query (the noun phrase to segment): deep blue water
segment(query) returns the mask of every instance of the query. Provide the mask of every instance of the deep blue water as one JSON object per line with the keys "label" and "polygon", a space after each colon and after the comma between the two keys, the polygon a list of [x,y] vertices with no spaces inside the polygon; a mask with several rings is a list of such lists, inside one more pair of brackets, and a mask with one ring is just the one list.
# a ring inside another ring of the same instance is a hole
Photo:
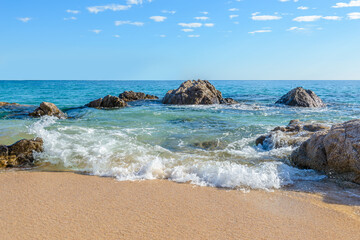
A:
{"label": "deep blue water", "polygon": [[[167,106],[158,101],[144,101],[132,103],[127,108],[114,110],[103,110],[79,108],[89,102],[106,95],[117,95],[127,90],[139,91],[163,97],[167,91],[178,87],[182,81],[0,81],[0,101],[13,102],[35,106],[22,109],[26,112],[32,110],[43,101],[53,102],[73,118],[65,120],[59,120],[51,118],[31,119],[21,112],[0,108],[0,144],[8,144],[25,137],[43,137],[46,151],[38,157],[39,164],[50,164],[60,169],[68,169],[84,171],[100,176],[114,176],[120,180],[165,178],[180,182],[190,181],[195,184],[236,188],[280,188],[301,182],[321,181],[325,176],[310,170],[299,170],[288,165],[287,158],[293,149],[289,147],[267,151],[255,146],[255,138],[276,126],[285,125],[292,119],[320,122],[330,124],[360,117],[360,81],[211,81],[224,97],[231,97],[241,103],[230,106]],[[313,90],[327,104],[327,108],[313,109],[292,108],[274,105],[274,102],[288,91],[299,86]],[[203,142],[210,142],[215,147],[208,149],[198,147]]]}

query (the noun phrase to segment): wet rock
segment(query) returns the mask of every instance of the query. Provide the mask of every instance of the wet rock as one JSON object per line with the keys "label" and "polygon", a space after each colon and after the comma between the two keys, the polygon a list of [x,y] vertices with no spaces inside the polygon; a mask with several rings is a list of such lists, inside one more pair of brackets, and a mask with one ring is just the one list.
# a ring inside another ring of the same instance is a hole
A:
{"label": "wet rock", "polygon": [[55,104],[47,102],[42,102],[38,108],[33,112],[29,114],[29,116],[34,117],[48,116],[52,116],[60,118],[65,118],[67,117],[66,114],[61,111]]}
{"label": "wet rock", "polygon": [[303,107],[324,107],[326,106],[323,102],[313,91],[304,89],[305,88],[299,87],[292,90],[285,95],[280,98],[276,103],[277,104],[282,104],[290,106]]}
{"label": "wet rock", "polygon": [[29,166],[33,165],[34,159],[34,152],[43,152],[43,141],[41,138],[37,138],[34,140],[21,140],[9,146],[4,145],[0,145],[0,168],[17,167]]}
{"label": "wet rock", "polygon": [[324,131],[318,132],[305,142],[296,150],[292,154],[290,160],[296,166],[300,168],[308,168],[321,171],[331,176],[345,180],[351,181],[356,183],[360,183],[360,120],[353,120],[340,124],[336,124],[328,131]]}
{"label": "wet rock", "polygon": [[156,96],[147,94],[140,92],[126,91],[119,95],[119,98],[125,101],[125,102],[129,102],[141,100],[155,100],[160,99]]}
{"label": "wet rock", "polygon": [[19,104],[15,103],[1,102],[0,103],[0,107],[4,107],[15,106],[21,106]]}
{"label": "wet rock", "polygon": [[118,97],[109,95],[102,98],[98,99],[91,102],[84,106],[86,106],[92,108],[109,108],[107,109],[115,108],[119,108],[126,107],[127,105],[127,103],[123,100]]}
{"label": "wet rock", "polygon": [[205,141],[203,142],[198,142],[193,144],[194,147],[199,148],[206,150],[214,150],[223,149],[225,146],[222,142],[218,141]]}
{"label": "wet rock", "polygon": [[229,104],[230,105],[239,103],[237,101],[231,98],[225,98],[219,103],[224,104]]}
{"label": "wet rock", "polygon": [[236,102],[231,99],[224,99],[221,92],[216,89],[210,82],[205,80],[201,80],[193,81],[189,80],[181,84],[178,89],[168,91],[163,99],[163,103],[166,104],[189,105],[199,105],[222,104],[230,104]]}
{"label": "wet rock", "polygon": [[296,147],[301,145],[304,141],[308,140],[311,136],[317,132],[324,132],[329,131],[330,127],[326,125],[314,123],[308,123],[302,122],[298,120],[293,120],[285,127],[277,127],[272,130],[269,134],[263,135],[256,139],[256,145],[261,145],[265,148],[269,149],[290,146]]}

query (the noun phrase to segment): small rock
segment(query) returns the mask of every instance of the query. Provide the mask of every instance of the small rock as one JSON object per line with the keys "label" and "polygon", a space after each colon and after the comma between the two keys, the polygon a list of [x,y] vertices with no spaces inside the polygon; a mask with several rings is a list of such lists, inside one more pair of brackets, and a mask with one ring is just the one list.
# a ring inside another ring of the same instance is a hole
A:
{"label": "small rock", "polygon": [[122,108],[127,106],[127,103],[123,100],[118,97],[109,95],[99,99],[93,101],[86,105],[85,106],[92,108],[110,108],[108,109],[115,108]]}
{"label": "small rock", "polygon": [[314,92],[310,90],[306,90],[301,87],[299,87],[292,90],[285,95],[280,98],[276,103],[277,104],[282,104],[290,106],[303,107],[324,107],[326,106],[323,102]]}
{"label": "small rock", "polygon": [[52,116],[60,118],[65,118],[67,117],[66,114],[61,111],[55,104],[47,102],[42,102],[38,108],[33,112],[29,114],[29,116],[34,117],[48,116]]}
{"label": "small rock", "polygon": [[34,159],[33,152],[43,152],[43,141],[41,138],[37,138],[34,140],[21,140],[9,146],[4,145],[0,145],[0,168],[15,167],[29,166],[33,165]]}
{"label": "small rock", "polygon": [[162,102],[165,104],[190,105],[201,105],[222,104],[231,104],[235,102],[233,99],[224,99],[221,92],[216,89],[209,81],[203,80],[192,81],[188,80],[180,85],[178,89],[168,91],[164,98]]}
{"label": "small rock", "polygon": [[295,146],[293,147],[299,146],[305,141],[311,137],[314,133],[326,131],[330,129],[328,126],[316,123],[312,124],[302,122],[298,120],[293,120],[285,127],[277,127],[272,130],[269,134],[263,135],[256,139],[256,145],[262,145],[267,148],[278,148],[288,146]]}
{"label": "small rock", "polygon": [[155,100],[160,99],[156,96],[147,94],[140,92],[126,91],[119,95],[119,98],[125,101],[125,102],[129,102],[141,100]]}

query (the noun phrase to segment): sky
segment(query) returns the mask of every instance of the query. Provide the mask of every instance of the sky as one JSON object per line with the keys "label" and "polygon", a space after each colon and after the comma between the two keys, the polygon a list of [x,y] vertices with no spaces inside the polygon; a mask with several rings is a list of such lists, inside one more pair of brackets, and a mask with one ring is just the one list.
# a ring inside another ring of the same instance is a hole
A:
{"label": "sky", "polygon": [[0,0],[0,80],[176,80],[197,79],[220,80],[360,80],[360,0],[105,0]]}

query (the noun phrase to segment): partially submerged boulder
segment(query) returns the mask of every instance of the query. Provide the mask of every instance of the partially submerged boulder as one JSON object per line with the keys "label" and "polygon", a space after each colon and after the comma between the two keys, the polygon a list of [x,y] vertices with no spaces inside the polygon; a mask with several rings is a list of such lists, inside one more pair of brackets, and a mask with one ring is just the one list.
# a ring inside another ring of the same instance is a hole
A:
{"label": "partially submerged boulder", "polygon": [[17,167],[29,166],[33,165],[34,160],[34,152],[43,152],[43,141],[41,138],[37,138],[33,140],[21,140],[9,146],[4,145],[0,145],[0,168]]}
{"label": "partially submerged boulder", "polygon": [[115,108],[119,108],[126,107],[127,105],[127,103],[123,100],[118,97],[109,95],[108,95],[103,98],[98,99],[91,102],[85,105],[86,106],[92,108],[109,108],[107,109]]}
{"label": "partially submerged boulder", "polygon": [[1,102],[0,103],[0,107],[16,106],[21,106],[19,104],[15,103]]}
{"label": "partially submerged boulder", "polygon": [[305,88],[299,87],[292,90],[280,98],[276,103],[277,104],[282,104],[290,106],[303,107],[314,107],[312,108],[320,107],[324,107],[326,106],[323,102],[313,91],[304,89]]}
{"label": "partially submerged boulder", "polygon": [[360,119],[334,125],[329,131],[318,132],[305,142],[296,150],[292,154],[290,159],[292,164],[300,168],[308,168],[321,171],[331,176],[350,181],[360,184]]}
{"label": "partially submerged boulder", "polygon": [[42,102],[38,108],[33,112],[28,115],[32,117],[33,117],[52,116],[60,118],[65,118],[67,117],[66,114],[61,111],[55,104],[47,102]]}
{"label": "partially submerged boulder", "polygon": [[140,92],[126,91],[119,95],[119,98],[125,101],[125,102],[129,102],[141,100],[155,100],[160,99],[156,96],[147,94]]}
{"label": "partially submerged boulder", "polygon": [[327,131],[331,128],[326,125],[315,123],[310,123],[302,122],[298,120],[293,120],[285,127],[277,127],[272,130],[269,134],[263,135],[256,139],[256,145],[262,145],[265,149],[279,148],[289,146],[295,147],[299,146],[317,132],[322,132]]}
{"label": "partially submerged boulder", "polygon": [[216,89],[209,81],[204,80],[200,80],[194,81],[188,80],[180,85],[178,89],[168,91],[164,98],[162,102],[165,104],[190,105],[200,105],[223,104],[232,104],[237,103],[234,99],[224,99],[221,92]]}

